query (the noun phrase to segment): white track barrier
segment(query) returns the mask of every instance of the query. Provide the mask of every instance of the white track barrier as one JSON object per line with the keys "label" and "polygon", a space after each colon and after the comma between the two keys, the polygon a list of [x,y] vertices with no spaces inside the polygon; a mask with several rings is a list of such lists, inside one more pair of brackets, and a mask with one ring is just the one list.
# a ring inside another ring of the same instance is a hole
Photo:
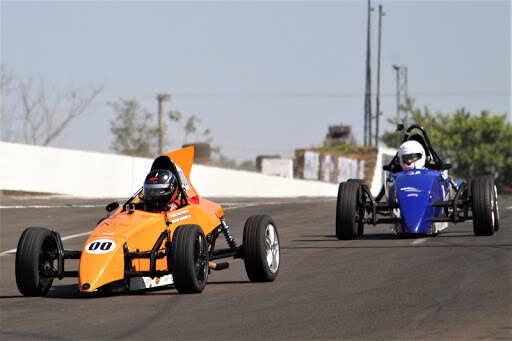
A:
{"label": "white track barrier", "polygon": [[370,188],[373,195],[376,196],[380,191],[382,187],[385,183],[385,174],[382,168],[384,165],[389,163],[396,153],[398,151],[395,149],[387,148],[383,147],[379,147],[377,157],[376,164],[372,181]]}
{"label": "white track barrier", "polygon": [[[0,190],[7,190],[61,194],[87,198],[118,198],[129,197],[141,187],[154,159],[149,159],[101,153],[89,152],[36,146],[13,143],[0,142]],[[208,197],[336,197],[338,185],[324,182],[293,179],[263,175],[258,173],[198,165],[194,165],[191,172],[191,182],[201,196]]]}

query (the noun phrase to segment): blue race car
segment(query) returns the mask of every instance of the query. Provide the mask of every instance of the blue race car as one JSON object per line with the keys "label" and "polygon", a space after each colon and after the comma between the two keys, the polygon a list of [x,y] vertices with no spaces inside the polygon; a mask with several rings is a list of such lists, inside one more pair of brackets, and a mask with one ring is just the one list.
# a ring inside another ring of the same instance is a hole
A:
{"label": "blue race car", "polygon": [[[475,236],[492,236],[499,228],[498,193],[492,176],[481,176],[473,180],[469,186],[465,181],[454,181],[449,175],[448,171],[453,165],[443,162],[433,148],[426,132],[421,126],[412,125],[405,132],[405,136],[399,150],[391,162],[383,167],[386,172],[386,183],[377,197],[373,197],[368,186],[361,179],[351,179],[339,185],[336,212],[336,237],[341,240],[354,239],[364,233],[364,224],[390,224],[392,232],[397,236],[416,235],[435,235],[446,228],[449,222],[457,223],[473,219],[473,228]],[[403,131],[404,127],[399,125],[398,131]]]}

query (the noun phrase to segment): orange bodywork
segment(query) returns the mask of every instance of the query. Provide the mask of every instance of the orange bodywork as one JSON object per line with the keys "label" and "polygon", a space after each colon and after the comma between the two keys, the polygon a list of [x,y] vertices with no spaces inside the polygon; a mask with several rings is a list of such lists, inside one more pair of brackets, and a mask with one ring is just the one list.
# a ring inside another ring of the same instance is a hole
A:
{"label": "orange bodywork", "polygon": [[[175,230],[178,226],[191,224],[200,226],[206,236],[221,224],[221,219],[224,215],[222,207],[218,204],[200,197],[190,182],[189,178],[194,156],[194,147],[188,147],[166,154],[182,171],[185,178],[183,182],[189,204],[177,210],[170,212],[151,213],[140,210],[124,210],[120,207],[108,218],[102,221],[95,229],[87,241],[81,255],[79,273],[79,287],[81,291],[92,292],[104,285],[124,279],[125,271],[125,243],[129,252],[136,252],[151,251],[160,236],[167,228],[170,232],[171,240]],[[133,259],[129,271],[150,271],[150,259]],[[166,258],[156,259],[156,270],[164,271],[168,270]],[[160,247],[164,249],[165,239]],[[137,203],[140,199],[136,198],[133,202]]]}

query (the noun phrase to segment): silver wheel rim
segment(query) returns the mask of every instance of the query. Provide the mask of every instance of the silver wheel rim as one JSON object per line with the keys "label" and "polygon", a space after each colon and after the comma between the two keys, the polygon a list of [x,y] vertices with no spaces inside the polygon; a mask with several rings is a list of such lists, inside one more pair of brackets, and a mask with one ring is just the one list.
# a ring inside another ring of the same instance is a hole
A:
{"label": "silver wheel rim", "polygon": [[499,219],[499,215],[498,198],[497,186],[494,186],[493,204],[492,217],[493,226],[496,226],[496,219]]}
{"label": "silver wheel rim", "polygon": [[495,225],[495,193],[491,193],[491,222],[493,229]]}
{"label": "silver wheel rim", "polygon": [[279,246],[279,242],[276,230],[272,224],[268,224],[265,231],[265,239],[266,259],[269,269],[272,273],[276,273],[279,267],[280,257]]}
{"label": "silver wheel rim", "polygon": [[208,272],[208,263],[206,253],[206,246],[205,239],[202,235],[198,235],[195,243],[194,258],[194,269],[197,279],[199,283],[203,283],[207,280]]}

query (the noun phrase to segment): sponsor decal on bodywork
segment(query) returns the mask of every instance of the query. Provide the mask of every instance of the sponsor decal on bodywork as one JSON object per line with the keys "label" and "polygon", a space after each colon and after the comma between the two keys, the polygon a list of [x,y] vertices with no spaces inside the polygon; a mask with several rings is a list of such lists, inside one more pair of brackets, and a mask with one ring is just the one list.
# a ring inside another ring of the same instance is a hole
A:
{"label": "sponsor decal on bodywork", "polygon": [[185,210],[171,214],[170,217],[175,219],[171,219],[169,224],[173,224],[190,218],[191,216],[190,214],[186,214],[190,212],[188,211],[190,210],[186,209]]}
{"label": "sponsor decal on bodywork", "polygon": [[184,215],[186,216],[182,216],[178,218],[171,220],[170,223],[172,224],[185,220],[189,219],[192,216],[190,215]]}
{"label": "sponsor decal on bodywork", "polygon": [[447,228],[448,226],[448,222],[440,222],[436,223],[433,223],[432,226],[432,233],[435,234]]}
{"label": "sponsor decal on bodywork", "polygon": [[173,218],[177,217],[181,215],[183,215],[189,212],[189,210],[187,209],[185,210],[171,214],[170,217]]}
{"label": "sponsor decal on bodywork", "polygon": [[400,189],[401,191],[410,192],[423,192],[423,190],[417,188],[411,187],[404,187]]}
{"label": "sponsor decal on bodywork", "polygon": [[130,279],[130,291],[141,290],[150,288],[163,286],[170,285],[174,284],[174,282],[172,274],[168,274],[170,275],[165,275],[161,277],[152,278],[150,277],[135,277]]}

